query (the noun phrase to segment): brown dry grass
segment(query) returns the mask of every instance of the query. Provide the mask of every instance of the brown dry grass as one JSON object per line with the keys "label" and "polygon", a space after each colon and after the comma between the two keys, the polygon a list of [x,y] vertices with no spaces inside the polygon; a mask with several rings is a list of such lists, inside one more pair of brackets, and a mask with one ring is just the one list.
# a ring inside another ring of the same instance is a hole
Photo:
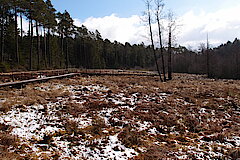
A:
{"label": "brown dry grass", "polygon": [[[45,104],[51,101],[55,102],[59,100],[58,98],[65,98],[66,102],[59,107],[59,118],[63,113],[68,113],[75,117],[87,112],[87,116],[93,119],[92,125],[85,128],[80,128],[76,122],[66,119],[62,119],[66,131],[63,133],[56,133],[67,136],[68,140],[74,143],[79,140],[69,136],[73,134],[78,135],[82,135],[81,138],[85,139],[87,134],[92,136],[89,140],[107,136],[103,131],[113,129],[113,134],[119,133],[118,137],[126,147],[138,148],[145,145],[147,149],[146,153],[142,153],[135,159],[155,159],[174,158],[171,152],[177,151],[180,147],[184,148],[184,146],[189,145],[196,146],[201,135],[203,141],[211,141],[224,143],[227,138],[239,135],[239,122],[240,117],[236,114],[239,109],[240,103],[240,81],[206,79],[200,76],[184,75],[175,75],[173,80],[163,83],[159,82],[157,77],[142,77],[124,76],[126,77],[108,76],[76,77],[66,80],[54,80],[47,83],[30,85],[22,89],[0,90],[0,99],[7,99],[1,104],[0,111],[5,112],[9,111],[12,106],[20,106],[38,104]],[[147,102],[140,102],[135,104],[136,108],[131,111],[127,109],[120,109],[110,116],[110,126],[107,126],[102,118],[96,116],[98,111],[109,108],[118,108],[119,106],[111,102],[106,102],[98,99],[104,94],[108,98],[120,93],[123,93],[125,97],[129,97],[134,93],[138,93],[136,99],[141,100],[146,95],[156,99],[151,99]],[[79,91],[79,101],[86,100],[83,104],[76,103],[71,97],[72,93],[68,92],[64,87],[56,89],[54,86],[59,84],[65,85],[74,85],[77,91],[79,85],[99,85],[108,87],[110,91],[104,91],[100,93],[86,91],[89,95],[85,97],[81,95],[82,90]],[[151,123],[151,127],[155,127],[160,134],[153,136],[146,135],[146,132],[138,132],[135,127],[129,128],[118,129],[126,124],[122,121],[115,121],[114,118],[132,123],[131,125],[136,127],[135,122],[131,121],[134,119],[141,122],[146,121]],[[234,158],[239,156],[239,149],[235,149],[231,153],[229,149],[229,156]],[[167,98],[160,101],[161,93],[168,93]],[[152,143],[155,142],[164,142],[167,144],[158,146]],[[210,146],[201,146],[202,149],[208,151]],[[44,88],[48,86],[49,90],[40,90],[36,88]],[[6,143],[14,143],[10,140],[5,139]],[[172,134],[177,131],[180,134]],[[219,146],[217,144],[215,148],[217,150]],[[227,113],[231,116],[226,118]],[[200,111],[204,108],[204,112]]]}
{"label": "brown dry grass", "polygon": [[11,131],[12,127],[10,126],[8,126],[4,124],[0,124],[0,159],[3,160],[11,160],[20,159],[20,156],[18,154],[14,153],[10,153],[8,149],[9,149],[9,147],[17,148],[19,144],[19,139],[15,136],[10,134],[9,132]]}
{"label": "brown dry grass", "polygon": [[24,105],[28,106],[36,104],[45,104],[50,101],[54,102],[58,101],[57,98],[60,97],[67,97],[71,96],[71,93],[68,91],[64,90],[64,88],[54,88],[50,87],[53,85],[50,83],[45,83],[48,87],[49,85],[49,89],[45,91],[44,90],[40,90],[38,89],[41,84],[32,84],[23,89],[10,89],[6,91],[4,90],[0,90],[0,94],[2,99],[5,99],[5,101],[1,103],[0,104],[0,111],[5,112],[11,110],[11,107],[16,106],[24,106]]}
{"label": "brown dry grass", "polygon": [[143,143],[141,139],[141,135],[142,137],[141,133],[137,132],[131,129],[133,128],[129,127],[126,127],[126,129],[125,127],[121,133],[120,131],[120,134],[118,136],[119,140],[127,147],[130,148],[134,148],[134,146],[139,146]]}
{"label": "brown dry grass", "polygon": [[174,155],[170,156],[169,157],[169,153],[172,153],[170,152],[174,150],[165,146],[161,146],[153,145],[154,146],[150,146],[145,153],[141,153],[139,156],[135,157],[135,160],[160,160],[175,159],[175,156]]}

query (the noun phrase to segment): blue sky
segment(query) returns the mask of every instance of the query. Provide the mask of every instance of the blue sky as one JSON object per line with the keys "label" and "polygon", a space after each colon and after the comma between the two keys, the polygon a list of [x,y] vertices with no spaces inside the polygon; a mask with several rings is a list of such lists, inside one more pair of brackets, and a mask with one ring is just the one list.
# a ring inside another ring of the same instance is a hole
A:
{"label": "blue sky", "polygon": [[144,9],[144,4],[142,0],[67,0],[63,2],[63,0],[52,0],[52,2],[57,10],[64,11],[65,9],[69,11],[71,14],[73,18],[78,18],[82,20],[83,20],[90,17],[101,17],[110,15],[114,13],[121,17],[128,17],[135,14],[141,14],[141,11],[145,10]]}
{"label": "blue sky", "polygon": [[[214,46],[227,42],[229,40],[233,41],[236,37],[240,39],[240,18],[238,18],[240,14],[240,0],[165,0],[165,9],[171,9],[175,14],[180,25],[181,26],[176,34],[177,36],[177,43],[187,46],[192,46],[196,48],[199,44],[205,42],[207,33],[209,33],[210,42]],[[143,27],[140,17],[145,9],[145,5],[143,0],[52,0],[54,7],[59,11],[67,10],[75,20],[75,24],[79,25],[83,24],[93,31],[98,29],[104,38],[108,38],[112,41],[116,40],[123,43],[127,41],[131,43],[136,43],[147,42],[147,40],[142,37],[147,37],[147,29]]]}
{"label": "blue sky", "polygon": [[[114,13],[121,17],[128,17],[132,15],[141,15],[142,11],[144,11],[145,7],[144,0],[51,0],[57,10],[62,12],[67,9],[71,14],[73,18],[77,18],[83,20],[84,20],[90,17],[99,17],[108,16]],[[215,11],[219,9],[233,6],[239,4],[240,2],[239,0],[165,0],[166,7],[173,10],[176,14],[180,16],[186,12],[192,9],[198,11],[204,10],[208,12]]]}

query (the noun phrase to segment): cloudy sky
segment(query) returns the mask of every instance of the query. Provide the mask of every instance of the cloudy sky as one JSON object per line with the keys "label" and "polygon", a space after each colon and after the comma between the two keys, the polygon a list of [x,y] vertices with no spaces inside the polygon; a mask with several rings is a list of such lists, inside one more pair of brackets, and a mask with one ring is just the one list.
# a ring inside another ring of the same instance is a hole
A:
{"label": "cloudy sky", "polygon": [[[212,46],[216,46],[229,40],[232,41],[236,38],[240,38],[240,0],[165,0],[165,9],[167,12],[170,8],[174,12],[177,19],[178,28],[175,34],[177,43],[189,47],[191,46],[195,48],[206,41],[207,34],[209,34],[209,40]],[[103,38],[107,38],[112,41],[116,40],[122,43],[129,42],[133,44],[143,42],[147,44],[149,42],[148,35],[148,30],[145,23],[143,22],[141,17],[146,7],[143,0],[52,0],[53,4],[58,11],[62,11],[67,10],[74,19],[76,25],[80,25],[84,24],[91,31],[98,29],[102,35]]]}

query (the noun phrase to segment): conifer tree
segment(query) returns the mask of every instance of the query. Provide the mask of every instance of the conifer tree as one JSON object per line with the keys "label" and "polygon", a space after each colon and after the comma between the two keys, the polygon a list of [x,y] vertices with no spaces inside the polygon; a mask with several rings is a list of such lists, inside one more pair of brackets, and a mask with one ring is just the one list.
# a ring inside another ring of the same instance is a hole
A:
{"label": "conifer tree", "polygon": [[64,54],[63,47],[63,43],[65,37],[66,42],[65,40],[66,45],[65,54],[65,67],[68,68],[69,66],[69,48],[68,48],[69,46],[68,41],[70,37],[74,32],[74,27],[73,20],[68,12],[65,9],[65,12],[61,14],[62,13],[58,13],[58,17],[59,21],[58,25],[58,29],[61,36],[61,45],[62,49],[61,49]]}
{"label": "conifer tree", "polygon": [[[45,53],[45,67],[51,67],[52,65],[52,56],[50,48],[50,42],[51,32],[54,32],[55,27],[57,26],[56,17],[56,10],[53,6],[51,2],[51,0],[46,0],[46,8],[44,26],[44,46],[45,50],[44,55]],[[47,28],[47,36],[46,38],[45,28]],[[48,59],[48,63],[46,63],[47,60],[46,59]]]}

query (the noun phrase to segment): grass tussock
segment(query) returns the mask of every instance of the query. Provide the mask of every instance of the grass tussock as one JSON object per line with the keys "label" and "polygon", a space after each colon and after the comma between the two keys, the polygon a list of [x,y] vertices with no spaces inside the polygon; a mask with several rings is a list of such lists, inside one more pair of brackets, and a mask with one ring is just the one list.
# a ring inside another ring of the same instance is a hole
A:
{"label": "grass tussock", "polygon": [[174,155],[170,156],[169,154],[172,150],[172,149],[165,147],[153,145],[148,148],[146,152],[142,153],[134,159],[139,160],[155,160],[170,159],[175,159]]}
{"label": "grass tussock", "polygon": [[135,146],[139,146],[143,143],[141,139],[141,134],[138,132],[131,129],[131,127],[127,127],[125,128],[124,128],[122,132],[119,133],[118,137],[119,139],[122,143],[123,144],[127,147],[130,148],[134,148]]}
{"label": "grass tussock", "polygon": [[17,136],[12,135],[8,132],[10,132],[12,128],[9,126],[2,124],[0,124],[0,160],[11,160],[20,159],[20,156],[18,154],[14,153],[10,153],[9,151],[9,147],[17,148],[19,146],[19,142],[20,142],[18,138],[17,137]]}
{"label": "grass tussock", "polygon": [[[86,109],[83,105],[69,101],[70,102],[68,102],[64,105],[62,107],[62,111],[66,113],[68,113],[74,116],[75,117],[77,117],[82,114],[86,112]],[[61,112],[58,113],[61,115]]]}
{"label": "grass tussock", "polygon": [[102,135],[103,133],[102,131],[107,127],[103,118],[96,116],[94,117],[93,117],[92,121],[92,125],[90,126],[89,127],[86,131],[87,133],[92,135],[94,136],[98,135]]}

